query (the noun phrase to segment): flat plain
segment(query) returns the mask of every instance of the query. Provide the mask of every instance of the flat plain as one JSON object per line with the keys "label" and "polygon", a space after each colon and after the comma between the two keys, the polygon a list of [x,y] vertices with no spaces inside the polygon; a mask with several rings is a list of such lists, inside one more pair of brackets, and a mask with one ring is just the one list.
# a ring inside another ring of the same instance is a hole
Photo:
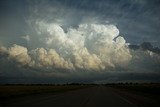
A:
{"label": "flat plain", "polygon": [[113,85],[58,85],[60,86],[54,85],[17,85],[1,86],[0,89],[0,95],[1,99],[0,104],[1,107],[108,107],[159,107],[159,84],[150,85],[146,84],[135,85],[129,84],[125,85],[123,84],[115,85],[111,84]]}

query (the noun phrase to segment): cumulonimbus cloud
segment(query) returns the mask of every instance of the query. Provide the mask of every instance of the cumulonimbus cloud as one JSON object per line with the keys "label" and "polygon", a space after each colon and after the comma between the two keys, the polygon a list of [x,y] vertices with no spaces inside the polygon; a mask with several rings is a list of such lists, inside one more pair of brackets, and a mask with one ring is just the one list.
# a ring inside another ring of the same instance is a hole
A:
{"label": "cumulonimbus cloud", "polygon": [[41,34],[44,34],[43,40],[49,48],[47,49],[43,48],[39,48],[31,50],[29,50],[25,47],[14,44],[13,46],[7,49],[6,50],[7,53],[9,58],[14,60],[18,62],[19,64],[23,65],[27,65],[31,67],[55,68],[71,69],[73,70],[77,69],[94,70],[114,70],[117,66],[122,68],[131,60],[132,56],[123,37],[119,36],[119,31],[116,26],[112,25],[92,24],[82,24],[77,28],[69,28],[66,33],[62,27],[56,24],[37,23],[40,29]]}
{"label": "cumulonimbus cloud", "polygon": [[[10,34],[5,39],[1,41],[4,45],[0,45],[0,83],[7,82],[8,83],[14,81],[26,82],[31,80],[28,78],[33,78],[33,82],[38,77],[38,83],[43,82],[45,77],[50,82],[63,81],[65,82],[70,81],[75,82],[78,80],[79,82],[88,81],[107,81],[118,82],[118,80],[150,80],[148,81],[155,80],[159,82],[160,60],[159,48],[155,48],[150,45],[143,44],[143,46],[139,45],[130,45],[124,37],[128,36],[132,36],[136,37],[132,41],[132,37],[128,37],[132,42],[137,43],[135,40],[141,39],[145,35],[138,36],[137,32],[149,31],[148,30],[145,23],[139,21],[135,23],[129,23],[131,17],[127,18],[119,17],[119,13],[126,14],[127,11],[121,12],[121,8],[123,8],[123,3],[119,2],[119,4],[112,3],[108,2],[107,5],[103,2],[97,2],[101,5],[93,2],[91,7],[85,4],[90,2],[81,3],[77,2],[73,6],[69,5],[75,2],[63,2],[56,0],[52,1],[48,0],[29,1],[25,7],[26,12],[24,15],[24,20],[17,21],[22,24],[24,31],[18,27],[15,29],[10,30],[10,27],[5,29]],[[151,29],[150,36],[155,35],[156,31]],[[7,18],[8,23],[14,21],[18,24],[16,19],[10,20]],[[17,36],[13,36],[13,41],[9,39],[12,33]],[[20,37],[17,35],[27,35]],[[130,14],[129,16],[134,16],[134,14]],[[136,27],[136,33],[134,29],[131,29]],[[16,29],[15,33],[11,31]],[[120,33],[128,35],[120,35]],[[116,10],[113,12],[109,10]],[[119,31],[120,28],[123,31]],[[113,25],[116,23],[117,26]]]}
{"label": "cumulonimbus cloud", "polygon": [[69,27],[66,32],[60,25],[51,23],[46,23],[43,21],[39,22],[36,22],[37,30],[36,30],[39,35],[39,41],[43,42],[47,47],[43,47],[29,50],[26,47],[14,44],[13,46],[8,48],[1,46],[0,51],[1,55],[7,56],[7,59],[16,62],[19,67],[27,66],[30,68],[35,68],[54,71],[54,69],[63,69],[75,71],[82,71],[80,70],[89,71],[117,71],[121,70],[123,71],[146,72],[157,71],[160,69],[158,65],[160,64],[160,56],[152,51],[147,50],[145,51],[141,49],[135,50],[131,50],[123,37],[119,35],[119,30],[115,25],[109,24],[81,24],[76,28]]}

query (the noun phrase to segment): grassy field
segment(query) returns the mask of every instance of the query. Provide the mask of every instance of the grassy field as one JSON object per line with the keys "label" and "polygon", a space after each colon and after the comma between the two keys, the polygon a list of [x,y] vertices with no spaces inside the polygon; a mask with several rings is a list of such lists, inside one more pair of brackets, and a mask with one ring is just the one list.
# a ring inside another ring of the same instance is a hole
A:
{"label": "grassy field", "polygon": [[[1,99],[5,98],[14,97],[22,96],[31,94],[48,93],[54,93],[52,94],[60,93],[68,91],[75,90],[83,88],[85,88],[93,86],[97,86],[99,85],[91,84],[86,84],[80,85],[82,84],[63,85],[40,85],[42,84],[36,85],[26,85],[20,84],[22,85],[0,85],[0,97]],[[132,92],[136,94],[141,94],[153,97],[158,96],[155,98],[160,98],[160,84],[150,84],[147,83],[143,84],[107,84],[105,85],[119,90],[125,91]]]}
{"label": "grassy field", "polygon": [[141,83],[143,84],[115,84],[109,85],[109,86],[120,89],[125,90],[135,91],[140,92],[154,94],[158,95],[156,94],[160,94],[160,84],[156,83],[158,84]]}
{"label": "grassy field", "polygon": [[158,83],[146,83],[132,84],[134,83],[130,84],[129,83],[127,84],[110,84],[106,86],[109,86],[116,89],[131,93],[138,95],[141,95],[152,98],[156,100],[160,101],[160,84]]}
{"label": "grassy field", "polygon": [[5,98],[14,97],[22,96],[32,94],[47,93],[59,93],[73,90],[77,90],[78,89],[90,87],[90,85],[1,85],[0,88],[0,97],[1,99]]}

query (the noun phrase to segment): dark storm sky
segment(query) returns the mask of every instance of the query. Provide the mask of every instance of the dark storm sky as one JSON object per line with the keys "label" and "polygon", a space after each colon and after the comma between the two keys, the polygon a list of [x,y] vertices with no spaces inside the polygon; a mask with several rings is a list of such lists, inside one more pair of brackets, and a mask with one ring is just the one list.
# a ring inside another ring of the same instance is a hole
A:
{"label": "dark storm sky", "polygon": [[[52,0],[48,0],[46,4],[40,3],[44,1],[43,0],[38,1],[20,0],[1,0],[0,3],[0,37],[2,43],[5,44],[10,44],[13,42],[19,42],[18,36],[19,37],[28,34],[32,33],[28,27],[25,20],[31,15],[30,8],[32,7],[34,3],[36,4],[41,4],[40,11],[43,14],[39,15],[40,18],[44,18],[48,15],[45,15],[43,10],[45,10],[46,7],[43,9],[43,5],[55,6],[57,4],[61,6],[59,10],[64,7],[73,10],[73,20],[68,20],[67,26],[75,26],[86,17],[90,16],[92,17],[96,17],[103,23],[107,21],[108,22],[116,25],[119,29],[121,34],[126,38],[127,42],[134,44],[139,44],[145,41],[149,41],[150,42],[156,46],[159,46],[160,36],[160,11],[159,13],[160,7],[160,1],[158,0],[103,0]],[[47,20],[53,20],[52,18],[48,18]],[[49,13],[50,17],[52,13],[52,12]],[[20,44],[24,44],[21,41]],[[56,15],[55,13],[54,16]]]}

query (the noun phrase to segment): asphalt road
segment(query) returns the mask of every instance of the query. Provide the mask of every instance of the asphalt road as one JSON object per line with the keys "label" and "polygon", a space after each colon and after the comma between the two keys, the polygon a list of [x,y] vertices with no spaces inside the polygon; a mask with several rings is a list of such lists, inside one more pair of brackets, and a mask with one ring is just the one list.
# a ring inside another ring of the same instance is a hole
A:
{"label": "asphalt road", "polygon": [[93,87],[71,91],[63,93],[55,94],[45,94],[33,95],[16,98],[10,98],[10,100],[5,101],[1,102],[0,106],[3,107],[160,107],[156,101],[147,97],[142,96],[133,94],[126,92],[120,91],[109,87],[101,86],[95,86],[97,87]]}

